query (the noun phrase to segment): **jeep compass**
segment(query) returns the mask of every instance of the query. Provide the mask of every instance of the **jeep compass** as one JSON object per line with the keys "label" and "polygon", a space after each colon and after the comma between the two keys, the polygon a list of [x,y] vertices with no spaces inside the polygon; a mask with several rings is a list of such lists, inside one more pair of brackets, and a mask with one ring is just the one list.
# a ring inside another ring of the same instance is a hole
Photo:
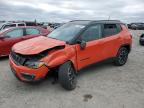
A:
{"label": "jeep compass", "polygon": [[46,77],[49,72],[56,72],[58,76],[59,83],[67,90],[72,90],[76,88],[77,81],[76,76],[80,69],[92,64],[108,59],[112,58],[114,64],[118,66],[124,65],[127,61],[129,52],[130,52],[132,43],[132,37],[127,28],[126,25],[119,21],[111,20],[90,21],[88,20],[74,20],[76,21],[71,21],[67,23],[50,33],[47,37],[43,37],[43,36],[35,38],[18,43],[14,45],[9,56],[10,60],[10,66],[12,71],[18,79],[22,81],[29,82],[38,81]]}

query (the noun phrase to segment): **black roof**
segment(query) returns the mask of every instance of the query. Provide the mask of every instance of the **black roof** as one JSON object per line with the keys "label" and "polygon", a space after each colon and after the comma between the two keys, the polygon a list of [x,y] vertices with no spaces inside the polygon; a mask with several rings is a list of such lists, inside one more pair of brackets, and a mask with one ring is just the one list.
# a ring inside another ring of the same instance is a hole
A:
{"label": "black roof", "polygon": [[105,23],[118,24],[123,24],[121,21],[117,20],[72,20],[74,21],[70,21],[70,23],[80,24],[85,25],[96,23]]}
{"label": "black roof", "polygon": [[88,20],[74,20],[70,21],[70,23],[77,24],[86,25],[90,23],[92,21]]}

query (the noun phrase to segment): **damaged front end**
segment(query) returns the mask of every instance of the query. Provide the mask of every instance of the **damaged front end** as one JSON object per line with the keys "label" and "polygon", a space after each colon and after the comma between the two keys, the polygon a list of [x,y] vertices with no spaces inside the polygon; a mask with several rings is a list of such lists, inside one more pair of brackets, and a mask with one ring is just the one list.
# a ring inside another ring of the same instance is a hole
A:
{"label": "damaged front end", "polygon": [[39,68],[44,65],[47,66],[47,63],[40,61],[41,59],[47,56],[50,51],[55,50],[62,49],[65,47],[63,46],[56,46],[56,47],[49,49],[46,50],[39,53],[40,54],[27,55],[19,54],[13,51],[12,50],[10,55],[16,65],[21,66],[25,66],[29,68],[35,69]]}
{"label": "damaged front end", "polygon": [[12,51],[10,55],[16,65],[25,66],[31,68],[36,69],[44,65],[47,65],[43,62],[40,62],[39,60],[48,55],[48,51],[44,51],[38,54],[32,55],[24,55],[16,53],[13,51]]}

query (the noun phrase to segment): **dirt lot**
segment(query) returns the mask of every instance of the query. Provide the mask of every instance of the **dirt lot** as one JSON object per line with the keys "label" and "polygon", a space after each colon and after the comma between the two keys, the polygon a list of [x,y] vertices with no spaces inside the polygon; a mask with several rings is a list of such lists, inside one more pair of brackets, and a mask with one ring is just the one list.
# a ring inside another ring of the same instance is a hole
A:
{"label": "dirt lot", "polygon": [[77,88],[73,91],[67,91],[62,88],[59,84],[52,84],[53,79],[51,78],[46,79],[45,81],[39,84],[29,84],[23,83],[19,81],[15,78],[10,70],[8,63],[8,57],[2,58],[0,60],[0,108],[144,108],[144,47],[140,46],[138,42],[138,35],[143,31],[131,31],[133,35],[133,48],[126,65],[122,67],[116,67],[111,64],[105,63],[93,65],[85,69],[83,69],[78,77],[78,84]]}

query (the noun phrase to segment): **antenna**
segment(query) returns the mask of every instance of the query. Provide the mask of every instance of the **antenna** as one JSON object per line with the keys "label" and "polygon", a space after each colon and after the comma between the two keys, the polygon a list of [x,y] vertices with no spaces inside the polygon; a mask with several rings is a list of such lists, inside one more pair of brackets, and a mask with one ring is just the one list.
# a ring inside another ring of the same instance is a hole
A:
{"label": "antenna", "polygon": [[111,17],[109,15],[108,19],[109,21]]}

